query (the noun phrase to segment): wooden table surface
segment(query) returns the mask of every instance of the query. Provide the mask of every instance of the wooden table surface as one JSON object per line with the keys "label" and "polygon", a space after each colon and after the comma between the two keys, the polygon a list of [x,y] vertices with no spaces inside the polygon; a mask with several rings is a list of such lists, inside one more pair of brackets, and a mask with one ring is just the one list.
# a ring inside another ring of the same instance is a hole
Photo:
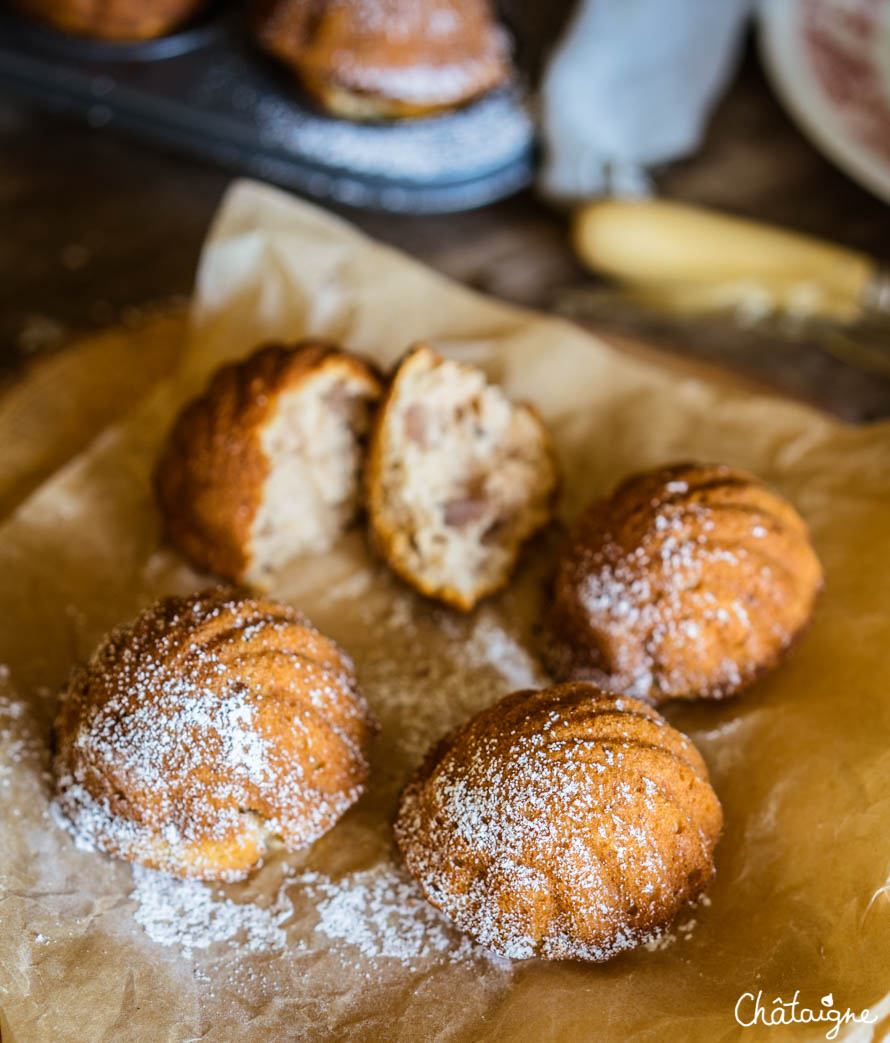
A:
{"label": "wooden table surface", "polygon": [[[132,319],[152,306],[184,298],[189,292],[201,241],[231,174],[160,152],[105,131],[96,131],[37,112],[7,97],[0,102],[0,372],[15,373],[33,356],[57,348],[74,334]],[[659,173],[662,194],[776,222],[868,250],[890,263],[890,208],[855,185],[812,148],[780,109],[762,76],[753,46],[749,46],[740,75],[718,109],[700,153]],[[591,283],[568,249],[565,218],[527,192],[484,210],[457,215],[416,218],[371,214],[348,215],[371,234],[402,248],[461,281],[508,300],[547,310],[565,288]],[[652,334],[668,350],[728,367],[854,420],[890,416],[890,380],[845,364],[806,341],[790,345],[760,337],[754,342],[731,327],[654,329],[649,319],[606,304],[600,308],[599,323],[619,332]]]}

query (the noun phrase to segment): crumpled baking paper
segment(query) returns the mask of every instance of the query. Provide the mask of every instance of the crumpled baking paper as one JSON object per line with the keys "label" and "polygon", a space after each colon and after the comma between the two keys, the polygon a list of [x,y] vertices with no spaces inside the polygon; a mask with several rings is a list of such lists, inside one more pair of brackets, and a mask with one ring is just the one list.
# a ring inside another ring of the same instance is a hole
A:
{"label": "crumpled baking paper", "polygon": [[[890,424],[851,429],[802,405],[702,381],[627,357],[573,326],[487,300],[372,242],[338,219],[270,188],[239,182],[222,205],[202,256],[182,367],[31,496],[0,528],[0,1026],[4,1043],[312,1040],[774,1040],[823,1039],[833,1024],[742,1027],[759,992],[768,1014],[779,1000],[819,1011],[869,1011],[878,1024],[846,1026],[840,1038],[879,1039],[890,1019]],[[307,334],[331,337],[388,365],[417,337],[482,366],[513,395],[533,400],[553,432],[564,472],[563,521],[629,472],[679,458],[718,460],[752,469],[790,498],[809,521],[828,585],[810,630],[789,662],[742,698],[716,705],[668,706],[665,714],[700,745],[727,817],[708,902],[683,915],[665,941],[598,966],[495,960],[454,933],[401,872],[389,833],[396,797],[429,742],[511,689],[546,682],[534,653],[533,624],[557,535],[541,538],[528,552],[510,589],[465,618],[423,601],[386,573],[356,529],[329,555],[296,562],[283,573],[273,593],[296,604],[352,654],[370,705],[382,724],[368,793],[326,837],[299,855],[273,857],[246,883],[217,888],[178,883],[77,848],[49,814],[48,739],[57,696],[74,661],[87,656],[102,634],[162,593],[187,591],[208,583],[162,544],[149,486],[151,465],[176,408],[221,361],[245,354],[264,338],[292,339]],[[197,910],[210,908],[217,940],[192,922]],[[252,902],[238,932],[226,924],[236,905]]]}
{"label": "crumpled baking paper", "polygon": [[115,328],[83,336],[62,351],[37,360],[29,369],[25,379],[0,383],[0,519],[4,518],[54,471],[66,463],[90,442],[95,435],[144,396],[146,388],[173,369],[183,336],[183,317],[177,309],[147,316],[131,328]]}

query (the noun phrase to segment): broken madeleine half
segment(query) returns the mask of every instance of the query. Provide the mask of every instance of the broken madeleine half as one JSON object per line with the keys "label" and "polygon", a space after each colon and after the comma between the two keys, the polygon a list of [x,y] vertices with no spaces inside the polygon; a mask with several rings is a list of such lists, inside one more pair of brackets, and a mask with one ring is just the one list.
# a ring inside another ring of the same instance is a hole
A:
{"label": "broken madeleine half", "polygon": [[443,358],[423,343],[412,349],[397,367],[371,434],[365,477],[368,517],[374,543],[396,573],[423,594],[465,611],[507,583],[524,542],[550,521],[557,484],[557,469],[552,442],[542,422],[530,405],[514,403],[476,367]]}
{"label": "broken madeleine half", "polygon": [[155,488],[167,535],[173,544],[198,567],[255,587],[268,588],[276,570],[296,555],[327,551],[356,516],[360,503],[360,477],[367,436],[383,387],[374,369],[366,361],[323,342],[305,341],[292,346],[273,344],[260,348],[244,360],[218,369],[203,394],[187,404],[176,420],[155,472]]}

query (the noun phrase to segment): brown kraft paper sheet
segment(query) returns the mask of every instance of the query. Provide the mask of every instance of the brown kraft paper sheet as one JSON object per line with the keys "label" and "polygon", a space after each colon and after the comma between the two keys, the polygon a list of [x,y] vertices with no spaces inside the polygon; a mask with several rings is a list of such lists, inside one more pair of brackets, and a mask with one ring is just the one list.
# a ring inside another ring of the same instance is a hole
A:
{"label": "brown kraft paper sheet", "polygon": [[[344,222],[274,190],[242,181],[229,193],[204,248],[181,369],[30,496],[0,530],[0,1019],[4,1043],[49,1041],[486,1040],[732,1040],[823,1039],[834,1024],[742,1027],[734,1014],[741,996],[760,993],[768,1014],[777,999],[826,1013],[870,1010],[875,1024],[845,1025],[837,1038],[881,1039],[890,1019],[890,424],[851,429],[803,406],[686,377],[624,356],[570,325],[483,299],[360,235]],[[665,715],[699,744],[727,817],[707,902],[687,911],[661,942],[598,966],[495,959],[455,933],[402,871],[389,834],[397,794],[431,741],[510,690],[547,683],[535,655],[532,628],[558,531],[530,547],[510,588],[465,617],[427,603],[387,574],[355,529],[329,554],[290,565],[272,592],[296,605],[351,653],[371,708],[381,722],[368,793],[327,836],[301,854],[271,857],[247,882],[223,887],[175,881],[77,848],[50,815],[49,731],[58,695],[74,662],[87,656],[102,634],[163,593],[184,592],[209,584],[162,543],[148,477],[175,409],[222,361],[243,355],[264,338],[291,340],[306,334],[330,337],[387,365],[421,337],[449,355],[479,364],[513,396],[534,401],[554,435],[563,469],[562,522],[631,471],[682,457],[721,461],[751,469],[791,499],[809,522],[828,580],[811,629],[787,664],[739,699],[711,705],[667,705]],[[750,1021],[754,1001],[742,1001],[740,1017]]]}

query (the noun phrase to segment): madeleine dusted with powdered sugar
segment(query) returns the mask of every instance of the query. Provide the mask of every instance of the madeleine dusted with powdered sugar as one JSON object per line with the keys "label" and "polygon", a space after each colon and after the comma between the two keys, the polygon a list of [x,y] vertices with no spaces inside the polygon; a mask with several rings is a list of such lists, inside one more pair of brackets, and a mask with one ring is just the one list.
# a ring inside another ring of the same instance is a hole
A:
{"label": "madeleine dusted with powdered sugar", "polygon": [[304,341],[292,346],[272,344],[262,347],[242,361],[218,369],[204,393],[186,405],[175,422],[155,472],[155,489],[166,532],[172,543],[198,567],[258,588],[268,588],[278,568],[297,555],[329,550],[358,513],[365,441],[382,387],[375,370],[363,360],[322,341]]}
{"label": "madeleine dusted with powdered sugar", "polygon": [[256,35],[261,45],[295,71],[305,89],[333,114],[352,120],[376,120],[427,115],[461,105],[512,79],[507,35],[495,18],[490,0],[259,0],[255,5]]}
{"label": "madeleine dusted with powdered sugar", "polygon": [[720,698],[736,694],[780,662],[808,625],[824,578],[804,522],[793,506],[750,474],[721,465],[677,464],[627,478],[608,499],[595,502],[577,521],[559,557],[551,603],[547,606],[545,658],[558,679],[587,679],[608,690],[630,694],[657,704],[670,698]]}
{"label": "madeleine dusted with powdered sugar", "polygon": [[79,845],[183,877],[230,880],[243,879],[277,837],[289,851],[302,848],[324,834],[361,795],[368,773],[367,751],[375,726],[358,691],[351,661],[331,642],[288,606],[221,588],[183,598],[165,598],[148,609],[130,625],[117,628],[101,644],[87,665],[75,671],[55,722],[56,811]]}
{"label": "madeleine dusted with powdered sugar", "polygon": [[407,866],[429,899],[461,929],[485,947],[508,957],[601,961],[658,936],[686,903],[700,895],[714,872],[713,851],[722,827],[722,812],[701,757],[689,739],[671,727],[655,710],[638,700],[607,695],[588,683],[567,683],[542,690],[515,692],[476,716],[434,748],[402,796],[394,833]]}

